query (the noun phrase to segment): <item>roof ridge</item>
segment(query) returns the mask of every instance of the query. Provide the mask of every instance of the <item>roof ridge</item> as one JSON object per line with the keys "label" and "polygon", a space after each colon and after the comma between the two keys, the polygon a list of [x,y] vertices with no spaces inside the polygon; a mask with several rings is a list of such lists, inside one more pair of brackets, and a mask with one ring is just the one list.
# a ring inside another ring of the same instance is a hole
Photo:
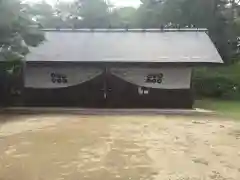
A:
{"label": "roof ridge", "polygon": [[61,28],[57,28],[55,29],[41,29],[42,31],[53,32],[87,32],[205,32],[209,31],[205,28],[162,28],[156,29],[158,28],[152,29],[116,29],[112,28],[106,29],[96,28],[98,29],[85,29],[87,28],[79,29]]}

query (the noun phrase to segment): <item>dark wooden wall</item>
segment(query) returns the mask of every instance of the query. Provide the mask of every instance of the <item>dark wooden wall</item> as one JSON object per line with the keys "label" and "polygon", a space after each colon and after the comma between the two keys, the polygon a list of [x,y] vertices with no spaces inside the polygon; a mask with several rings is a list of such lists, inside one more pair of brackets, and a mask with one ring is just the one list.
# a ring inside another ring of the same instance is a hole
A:
{"label": "dark wooden wall", "polygon": [[65,88],[55,89],[41,89],[25,88],[23,94],[24,104],[27,106],[63,106],[67,107],[69,106],[91,108],[182,108],[186,109],[192,108],[193,102],[192,89],[176,89],[172,90],[166,89],[159,89],[147,88],[149,93],[141,95],[139,93],[139,87],[135,85],[125,81],[109,73],[103,73],[103,74],[89,81],[79,85]]}
{"label": "dark wooden wall", "polygon": [[[11,82],[3,78],[7,78],[2,75],[0,76],[1,80],[0,85],[0,104],[4,104],[6,106],[34,106],[57,107],[61,106],[68,107],[97,108],[181,108],[188,109],[192,108],[194,100],[193,96],[192,89],[176,89],[172,90],[168,89],[156,89],[148,88],[149,94],[139,95],[139,87],[123,80],[107,72],[85,83],[65,88],[53,89],[42,89],[24,88],[23,76],[24,72],[22,72],[22,76],[12,82]],[[52,62],[46,65],[57,66],[75,65],[77,64]],[[10,94],[10,89],[14,86],[22,92],[20,94],[14,95]],[[27,66],[39,66],[39,69],[47,64],[40,62],[27,64]],[[108,66],[105,64],[95,64],[93,65],[104,69]],[[127,65],[123,63],[123,66],[131,67],[131,64]]]}

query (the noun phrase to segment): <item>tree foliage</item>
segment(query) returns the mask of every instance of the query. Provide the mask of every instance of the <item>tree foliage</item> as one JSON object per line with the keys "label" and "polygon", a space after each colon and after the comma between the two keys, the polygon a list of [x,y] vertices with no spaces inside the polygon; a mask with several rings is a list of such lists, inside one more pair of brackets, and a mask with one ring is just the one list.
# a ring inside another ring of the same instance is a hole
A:
{"label": "tree foliage", "polygon": [[236,52],[236,46],[234,47],[230,46],[237,40],[232,27],[232,19],[234,18],[229,16],[231,8],[229,1],[225,0],[163,0],[159,1],[155,0],[142,0],[143,4],[138,10],[139,17],[138,19],[140,27],[147,27],[158,28],[162,26],[165,27],[187,27],[206,28],[209,30],[209,34],[213,41],[216,45],[220,53],[225,61],[229,62],[231,58]]}
{"label": "tree foliage", "polygon": [[0,61],[7,60],[17,60],[22,59],[24,55],[28,54],[28,45],[35,46],[44,39],[43,35],[41,34],[33,28],[31,28],[34,24],[30,17],[25,12],[24,6],[19,1],[15,0],[0,0]]}

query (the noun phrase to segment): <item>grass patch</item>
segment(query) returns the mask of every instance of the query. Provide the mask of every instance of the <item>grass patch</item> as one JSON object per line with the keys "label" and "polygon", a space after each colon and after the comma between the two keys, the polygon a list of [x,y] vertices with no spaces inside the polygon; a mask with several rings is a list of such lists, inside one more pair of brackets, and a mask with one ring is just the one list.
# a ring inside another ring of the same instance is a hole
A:
{"label": "grass patch", "polygon": [[220,114],[223,115],[225,115],[232,118],[239,119],[240,121],[240,101],[234,101],[224,100],[208,99],[204,99],[202,100],[196,100],[194,107],[195,108],[199,108],[211,110],[215,111]]}

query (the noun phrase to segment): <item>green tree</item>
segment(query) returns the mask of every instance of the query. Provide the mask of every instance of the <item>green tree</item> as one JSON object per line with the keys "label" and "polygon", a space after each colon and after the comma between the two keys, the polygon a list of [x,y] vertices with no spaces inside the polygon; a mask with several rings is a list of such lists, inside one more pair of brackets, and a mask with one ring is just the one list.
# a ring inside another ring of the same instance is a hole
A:
{"label": "green tree", "polygon": [[232,29],[232,25],[231,20],[229,16],[227,16],[227,12],[231,10],[228,0],[142,0],[142,4],[137,12],[138,16],[137,21],[138,26],[144,28],[176,27],[187,27],[206,28],[209,30],[209,34],[213,41],[216,45],[221,55],[226,62],[230,62],[231,58],[236,52],[236,46],[232,46],[236,40],[236,36]]}
{"label": "green tree", "polygon": [[53,27],[55,24],[53,22],[54,17],[56,19],[54,10],[52,6],[48,4],[44,1],[42,1],[42,2],[34,4],[25,4],[26,13],[39,24],[39,26],[46,28],[47,27],[51,26],[53,23]]}
{"label": "green tree", "polygon": [[131,7],[121,7],[123,8],[118,8],[114,9],[114,10],[111,15],[112,17],[115,13],[116,18],[114,19],[116,20],[111,23],[111,24],[116,23],[118,24],[116,26],[120,27],[124,27],[129,26],[129,28],[135,27],[135,15],[137,10],[135,8]]}
{"label": "green tree", "polygon": [[105,28],[109,26],[110,24],[110,18],[109,13],[110,15],[110,9],[109,4],[108,4],[103,0],[79,0],[77,1],[78,7],[78,11],[79,15],[81,18],[81,27],[88,28]]}
{"label": "green tree", "polygon": [[108,4],[102,0],[77,0],[73,2],[60,2],[54,5],[53,7],[45,2],[39,3],[28,7],[28,13],[32,15],[41,26],[45,28],[104,28],[108,27],[110,23],[113,18],[110,4]]}
{"label": "green tree", "polygon": [[[26,5],[26,13],[39,24],[40,27],[45,28],[53,28],[62,27],[62,28],[66,27],[67,22],[68,23],[64,13],[66,11],[62,12],[63,8],[62,2],[61,4],[56,4],[55,7],[53,7],[45,2],[46,1],[42,1],[42,2],[29,5]],[[65,3],[63,4],[65,5]],[[68,5],[67,3],[66,5]],[[65,6],[63,7],[65,8]]]}
{"label": "green tree", "polygon": [[40,42],[44,40],[44,35],[38,31],[36,27],[36,23],[32,19],[26,11],[26,6],[18,1],[16,0],[0,0],[0,104],[7,104],[13,94],[19,94],[21,87],[21,78],[20,74],[22,65],[22,61],[24,57],[29,51],[27,46],[37,46]]}
{"label": "green tree", "polygon": [[23,58],[28,52],[28,46],[37,46],[40,42],[44,40],[44,36],[35,28],[32,27],[37,24],[35,24],[25,11],[25,6],[16,0],[0,0],[0,61],[11,60],[18,60]]}

